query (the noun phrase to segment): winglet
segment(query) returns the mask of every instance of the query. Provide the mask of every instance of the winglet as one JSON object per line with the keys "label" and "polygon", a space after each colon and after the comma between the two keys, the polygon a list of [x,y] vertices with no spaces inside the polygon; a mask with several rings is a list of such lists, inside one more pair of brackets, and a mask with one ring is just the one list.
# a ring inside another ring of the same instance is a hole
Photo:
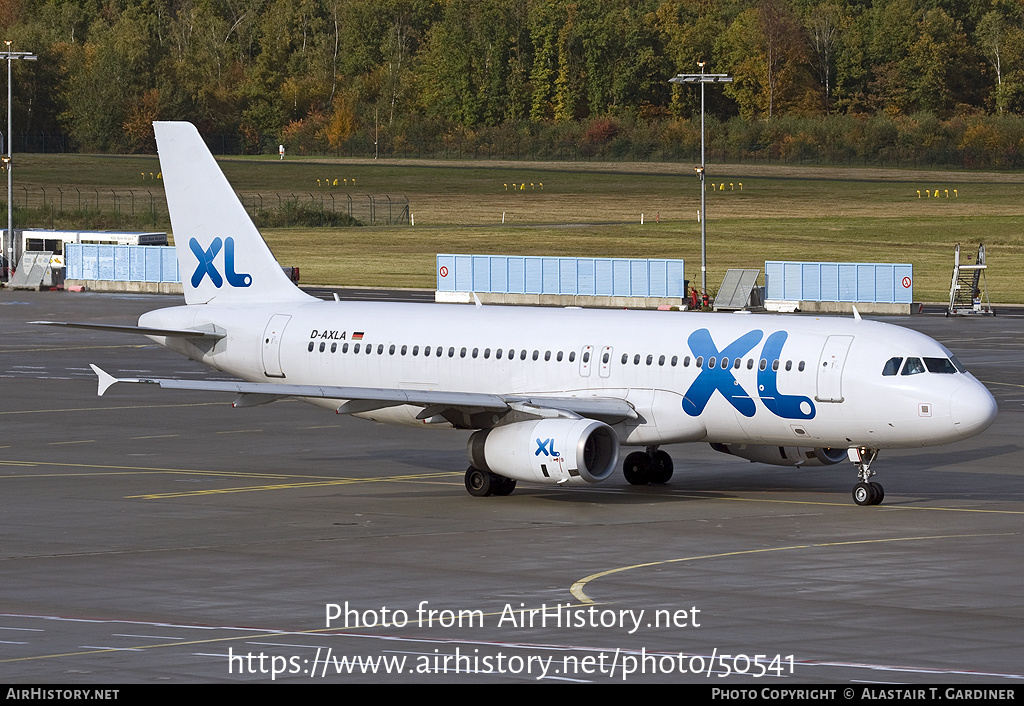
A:
{"label": "winglet", "polygon": [[107,389],[118,381],[118,379],[105,372],[96,365],[90,364],[91,369],[98,375],[98,396],[103,396]]}

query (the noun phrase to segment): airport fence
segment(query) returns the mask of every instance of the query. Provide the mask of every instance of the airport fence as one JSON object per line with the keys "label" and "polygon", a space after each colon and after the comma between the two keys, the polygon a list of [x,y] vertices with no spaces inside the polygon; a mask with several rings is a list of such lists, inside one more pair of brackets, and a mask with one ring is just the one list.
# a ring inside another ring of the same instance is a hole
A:
{"label": "airport fence", "polygon": [[[36,227],[72,227],[82,229],[114,228],[169,229],[169,218],[163,189],[122,189],[91,187],[22,186],[13,189],[13,203],[19,222],[30,223]],[[343,192],[295,193],[238,191],[239,200],[259,227],[337,227],[355,225],[404,225],[410,222],[408,197],[385,194],[351,194]]]}
{"label": "airport fence", "polygon": [[766,300],[871,303],[891,303],[908,304],[913,302],[913,268],[912,264],[873,263],[800,262],[795,261],[765,261],[765,296]]}
{"label": "airport fence", "polygon": [[64,250],[67,279],[78,280],[127,281],[142,282],[181,282],[175,248],[166,246],[117,245],[66,243]]}
{"label": "airport fence", "polygon": [[441,292],[459,292],[630,297],[680,298],[685,297],[684,261],[676,259],[648,259],[438,254],[436,258],[437,290]]}

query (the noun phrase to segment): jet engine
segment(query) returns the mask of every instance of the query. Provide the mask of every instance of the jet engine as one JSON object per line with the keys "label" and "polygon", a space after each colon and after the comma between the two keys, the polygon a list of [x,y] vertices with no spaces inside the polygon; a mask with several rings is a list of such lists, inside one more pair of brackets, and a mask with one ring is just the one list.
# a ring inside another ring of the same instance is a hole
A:
{"label": "jet engine", "polygon": [[619,444],[617,436],[607,424],[589,419],[570,419],[558,418],[526,421],[514,423],[476,432],[469,438],[468,451],[472,466],[512,479],[553,484],[571,484],[596,483],[607,479],[617,466]]}
{"label": "jet engine", "polygon": [[753,462],[785,466],[822,466],[835,464],[847,459],[847,450],[843,448],[816,448],[737,444],[731,444],[711,443],[711,447],[717,451],[747,459]]}

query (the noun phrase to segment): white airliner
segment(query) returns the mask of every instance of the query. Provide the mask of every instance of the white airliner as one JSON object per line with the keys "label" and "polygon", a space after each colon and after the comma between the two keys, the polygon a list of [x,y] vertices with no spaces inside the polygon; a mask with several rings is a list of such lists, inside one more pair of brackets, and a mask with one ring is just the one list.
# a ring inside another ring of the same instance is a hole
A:
{"label": "white airliner", "polygon": [[991,394],[946,348],[927,336],[900,327],[860,319],[638,311],[322,301],[303,293],[285,276],[193,125],[160,121],[154,126],[187,305],[146,312],[135,327],[37,322],[139,333],[188,357],[241,378],[244,382],[114,378],[96,367],[100,396],[115,382],[152,383],[164,388],[233,392],[237,408],[293,397],[336,411],[383,422],[477,430],[470,438],[466,488],[472,496],[509,495],[518,481],[565,485],[601,482],[613,474],[621,446],[639,447],[622,464],[626,479],[632,484],[666,483],[672,475],[673,462],[661,445],[704,441],[717,450],[753,461],[786,466],[829,465],[848,458],[858,469],[853,498],[860,505],[878,504],[885,494],[870,467],[879,449],[945,444],[978,434],[993,422],[997,407]]}

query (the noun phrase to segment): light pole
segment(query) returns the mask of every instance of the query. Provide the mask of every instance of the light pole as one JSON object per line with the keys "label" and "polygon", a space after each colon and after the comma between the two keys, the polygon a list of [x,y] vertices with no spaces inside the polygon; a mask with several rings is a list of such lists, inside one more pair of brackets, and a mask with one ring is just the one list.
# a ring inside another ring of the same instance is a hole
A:
{"label": "light pole", "polygon": [[706,169],[705,160],[705,140],[704,117],[705,110],[704,87],[705,83],[725,83],[732,82],[733,78],[726,74],[708,74],[704,72],[705,62],[697,62],[702,73],[696,74],[679,74],[668,81],[675,83],[699,83],[701,87],[701,165],[696,170],[700,183],[701,198],[700,205],[701,247],[701,286],[703,295],[707,293],[706,231],[706,205],[705,182]]}
{"label": "light pole", "polygon": [[11,40],[5,40],[6,50],[0,52],[0,57],[7,60],[7,145],[7,153],[4,161],[7,172],[7,226],[3,246],[3,255],[7,257],[9,270],[17,265],[13,227],[13,205],[12,148],[13,142],[12,119],[12,60],[37,60],[37,56],[28,52],[15,52],[11,50]]}

